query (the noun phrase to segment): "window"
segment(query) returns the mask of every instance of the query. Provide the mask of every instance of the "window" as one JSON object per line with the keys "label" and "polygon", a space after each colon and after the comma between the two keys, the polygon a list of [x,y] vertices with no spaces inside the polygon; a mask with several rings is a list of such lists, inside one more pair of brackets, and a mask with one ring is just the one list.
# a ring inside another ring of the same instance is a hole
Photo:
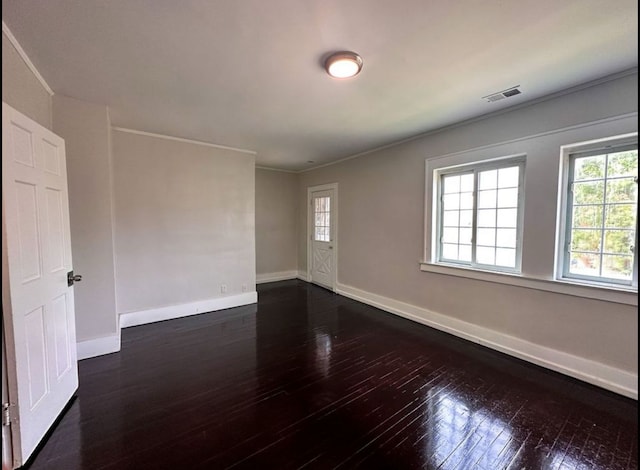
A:
{"label": "window", "polygon": [[313,199],[314,203],[314,241],[330,242],[330,235],[331,223],[330,218],[331,210],[330,206],[331,198],[327,196],[328,197],[316,197]]}
{"label": "window", "polygon": [[437,262],[498,271],[516,272],[520,271],[523,185],[524,177],[524,156],[478,163],[454,168],[437,170],[438,191],[437,230]]}
{"label": "window", "polygon": [[631,143],[608,141],[605,146],[600,142],[600,148],[578,148],[568,153],[567,164],[567,188],[565,212],[566,219],[563,245],[562,268],[562,277],[615,285],[637,286],[637,248],[638,158],[637,142]]}

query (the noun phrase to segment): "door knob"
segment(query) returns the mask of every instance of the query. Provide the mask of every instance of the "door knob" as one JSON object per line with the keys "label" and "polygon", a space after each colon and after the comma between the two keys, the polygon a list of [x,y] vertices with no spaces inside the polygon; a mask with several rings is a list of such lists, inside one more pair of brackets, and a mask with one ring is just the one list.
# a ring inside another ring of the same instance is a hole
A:
{"label": "door knob", "polygon": [[78,282],[82,281],[82,275],[76,274],[74,275],[73,271],[69,271],[67,275],[67,278],[68,286],[73,286],[74,282]]}
{"label": "door knob", "polygon": [[332,249],[333,249],[333,246],[330,246],[327,248]]}

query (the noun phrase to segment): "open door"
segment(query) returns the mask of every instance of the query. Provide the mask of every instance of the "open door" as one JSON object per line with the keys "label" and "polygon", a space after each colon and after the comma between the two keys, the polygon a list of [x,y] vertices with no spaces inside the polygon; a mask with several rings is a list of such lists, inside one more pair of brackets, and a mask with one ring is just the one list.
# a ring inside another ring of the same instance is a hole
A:
{"label": "open door", "polygon": [[6,352],[9,401],[5,416],[11,429],[13,467],[19,467],[25,463],[77,389],[78,381],[68,197],[64,140],[4,103],[2,114],[2,187],[3,195],[2,218],[2,302]]}

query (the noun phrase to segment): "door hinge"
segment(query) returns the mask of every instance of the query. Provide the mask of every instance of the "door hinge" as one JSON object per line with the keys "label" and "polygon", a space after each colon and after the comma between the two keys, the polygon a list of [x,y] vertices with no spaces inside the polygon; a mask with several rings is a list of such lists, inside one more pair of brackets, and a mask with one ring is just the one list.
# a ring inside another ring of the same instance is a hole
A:
{"label": "door hinge", "polygon": [[2,408],[2,426],[8,426],[17,421],[17,418],[15,414],[16,410],[15,404],[3,403]]}

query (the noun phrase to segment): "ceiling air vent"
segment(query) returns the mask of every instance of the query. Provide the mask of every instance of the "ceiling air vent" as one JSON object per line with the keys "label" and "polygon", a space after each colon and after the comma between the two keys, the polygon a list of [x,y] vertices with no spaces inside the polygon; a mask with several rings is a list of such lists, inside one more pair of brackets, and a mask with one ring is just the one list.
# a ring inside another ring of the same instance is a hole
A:
{"label": "ceiling air vent", "polygon": [[520,84],[516,86],[512,87],[502,91],[488,95],[483,97],[487,102],[493,102],[521,94],[522,93],[519,88]]}

